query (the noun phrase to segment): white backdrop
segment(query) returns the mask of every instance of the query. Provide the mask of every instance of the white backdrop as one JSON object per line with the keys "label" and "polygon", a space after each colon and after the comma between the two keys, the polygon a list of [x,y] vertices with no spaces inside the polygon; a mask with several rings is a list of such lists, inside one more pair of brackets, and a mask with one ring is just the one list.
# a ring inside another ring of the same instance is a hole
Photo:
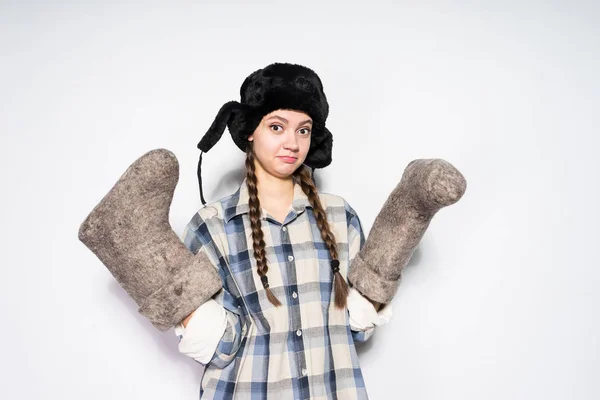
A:
{"label": "white backdrop", "polygon": [[[224,102],[239,99],[239,86],[249,73],[274,61],[296,62],[313,68],[322,78],[330,104],[329,128],[334,136],[333,164],[315,174],[322,191],[342,195],[358,212],[366,232],[408,163],[415,158],[446,158],[468,179],[467,192],[458,203],[437,213],[407,269],[394,302],[394,317],[358,350],[368,391],[371,399],[600,399],[599,318],[600,291],[598,138],[600,87],[600,6],[591,2],[351,2],[214,2],[210,4],[82,1],[52,5],[47,2],[3,1],[0,6],[0,129],[2,140],[2,256],[0,355],[0,399],[195,399],[199,393],[200,365],[179,353],[173,330],[161,334],[137,312],[137,308],[99,260],[76,237],[81,222],[135,159],[158,146],[174,151],[182,168],[169,218],[178,234],[200,204],[196,176],[197,144]],[[242,181],[243,157],[227,133],[204,158],[204,190],[208,202],[232,193]]]}

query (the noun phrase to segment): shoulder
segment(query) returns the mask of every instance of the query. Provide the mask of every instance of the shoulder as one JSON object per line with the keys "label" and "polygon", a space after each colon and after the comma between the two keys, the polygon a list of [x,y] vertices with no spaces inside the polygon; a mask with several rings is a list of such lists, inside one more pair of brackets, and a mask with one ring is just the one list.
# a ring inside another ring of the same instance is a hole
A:
{"label": "shoulder", "polygon": [[319,192],[319,197],[322,205],[325,210],[329,213],[345,214],[346,220],[349,224],[352,219],[358,219],[358,215],[356,211],[350,204],[346,199],[341,196],[331,193]]}
{"label": "shoulder", "polygon": [[204,223],[212,225],[219,224],[223,223],[226,207],[233,195],[231,194],[216,200],[208,203],[203,206],[196,211],[194,217],[199,223]]}
{"label": "shoulder", "polygon": [[357,214],[355,210],[346,199],[341,196],[335,194],[323,192],[319,192],[319,196],[321,203],[324,207],[338,207],[343,208],[345,211],[357,216]]}
{"label": "shoulder", "polygon": [[227,248],[227,240],[224,226],[223,209],[222,202],[218,200],[206,204],[195,212],[188,224],[184,233],[184,243],[193,251],[202,248],[216,265],[220,263],[222,255],[226,254]]}
{"label": "shoulder", "polygon": [[218,200],[206,204],[197,210],[189,221],[186,229],[196,232],[197,235],[203,237],[205,243],[210,242],[224,234],[224,209],[222,200]]}

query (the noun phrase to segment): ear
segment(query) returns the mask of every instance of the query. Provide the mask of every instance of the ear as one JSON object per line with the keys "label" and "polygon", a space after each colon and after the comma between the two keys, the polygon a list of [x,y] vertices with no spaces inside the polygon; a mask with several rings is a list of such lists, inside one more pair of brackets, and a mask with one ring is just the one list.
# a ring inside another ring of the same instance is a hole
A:
{"label": "ear", "polygon": [[249,137],[248,135],[248,141],[253,141],[253,135],[252,133]]}

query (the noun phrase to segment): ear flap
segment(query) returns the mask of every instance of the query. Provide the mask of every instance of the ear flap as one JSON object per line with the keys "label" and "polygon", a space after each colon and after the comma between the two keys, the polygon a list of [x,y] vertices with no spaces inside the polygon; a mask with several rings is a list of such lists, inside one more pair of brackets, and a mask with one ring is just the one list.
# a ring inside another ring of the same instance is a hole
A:
{"label": "ear flap", "polygon": [[312,168],[323,168],[329,165],[332,161],[332,156],[333,138],[331,132],[324,126],[322,135],[314,135],[316,139],[311,142],[311,149],[304,163]]}
{"label": "ear flap", "polygon": [[240,108],[241,104],[236,101],[231,101],[224,104],[219,111],[211,126],[200,141],[197,146],[202,152],[208,152],[220,139],[224,131],[232,116],[232,113]]}
{"label": "ear flap", "polygon": [[202,160],[202,154],[209,151],[221,138],[225,129],[225,128],[232,118],[232,114],[242,106],[236,101],[231,101],[224,104],[219,111],[211,126],[200,141],[197,146],[201,150],[198,163],[197,172],[199,185],[200,197],[204,206],[206,203],[203,194],[201,170]]}

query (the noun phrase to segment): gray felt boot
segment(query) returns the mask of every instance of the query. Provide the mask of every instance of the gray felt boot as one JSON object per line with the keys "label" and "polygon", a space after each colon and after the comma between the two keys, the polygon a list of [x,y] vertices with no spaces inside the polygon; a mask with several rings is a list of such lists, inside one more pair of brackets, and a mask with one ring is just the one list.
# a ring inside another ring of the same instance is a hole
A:
{"label": "gray felt boot", "polygon": [[348,282],[366,297],[380,303],[388,303],[395,294],[401,278],[401,272],[408,262],[434,215],[439,210],[458,201],[466,191],[466,180],[458,170],[445,160],[439,159],[418,159],[409,163],[404,172],[401,180],[392,192],[376,218],[365,243],[349,267]]}
{"label": "gray felt boot", "polygon": [[187,316],[221,289],[222,283],[216,268],[202,251],[195,255],[190,252],[172,229],[168,220],[170,207],[179,175],[179,164],[174,154],[167,149],[156,149],[145,154],[131,165],[108,193],[92,211],[81,225],[78,234],[79,239],[101,260],[118,282],[139,306],[139,312],[150,320],[157,329],[164,332]]}

